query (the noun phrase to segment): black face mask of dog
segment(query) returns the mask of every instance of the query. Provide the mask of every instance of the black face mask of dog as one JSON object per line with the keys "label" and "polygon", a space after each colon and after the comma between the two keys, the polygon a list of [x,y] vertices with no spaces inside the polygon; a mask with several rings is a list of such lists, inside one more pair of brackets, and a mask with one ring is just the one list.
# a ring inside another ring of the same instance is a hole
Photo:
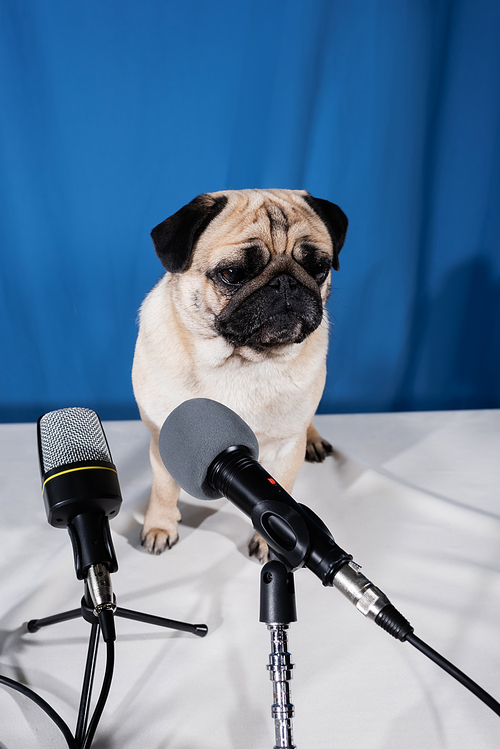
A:
{"label": "black face mask of dog", "polygon": [[301,342],[320,325],[323,315],[323,306],[319,286],[299,263],[289,256],[282,256],[272,259],[258,277],[248,280],[232,297],[224,309],[215,319],[215,329],[232,344],[238,347],[247,346],[254,348],[261,348]]}
{"label": "black face mask of dog", "polygon": [[[236,347],[247,346],[256,349],[262,349],[301,342],[319,326],[323,318],[322,287],[329,275],[330,267],[338,270],[338,255],[343,244],[347,228],[347,219],[339,207],[332,203],[303,193],[302,197],[326,226],[333,245],[333,257],[327,256],[316,248],[305,243],[300,252],[300,262],[290,255],[280,255],[265,259],[259,247],[242,249],[242,260],[237,264],[223,264],[206,272],[207,276],[229,301],[214,320],[215,331]],[[206,194],[199,196],[156,227],[151,234],[156,251],[165,269],[174,274],[188,269],[198,239],[210,223],[227,206],[227,197],[223,195],[213,196]]]}

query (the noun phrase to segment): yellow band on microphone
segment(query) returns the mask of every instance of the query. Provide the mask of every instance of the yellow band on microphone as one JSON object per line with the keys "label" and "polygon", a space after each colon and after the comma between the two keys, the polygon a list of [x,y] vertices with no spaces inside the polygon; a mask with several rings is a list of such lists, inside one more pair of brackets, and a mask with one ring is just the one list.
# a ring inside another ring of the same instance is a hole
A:
{"label": "yellow band on microphone", "polygon": [[59,476],[77,471],[88,470],[93,470],[98,469],[111,471],[117,473],[116,469],[108,467],[95,465],[93,466],[87,466],[79,467],[62,471],[47,478],[44,482],[42,488],[42,493],[44,492],[46,484],[51,480]]}

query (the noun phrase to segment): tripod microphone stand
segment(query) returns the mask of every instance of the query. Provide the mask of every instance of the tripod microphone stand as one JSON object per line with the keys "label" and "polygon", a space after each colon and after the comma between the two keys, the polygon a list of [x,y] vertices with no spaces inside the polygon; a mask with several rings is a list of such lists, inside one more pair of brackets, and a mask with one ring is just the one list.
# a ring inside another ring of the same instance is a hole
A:
{"label": "tripod microphone stand", "polygon": [[[42,707],[58,725],[71,748],[89,749],[110,689],[114,666],[115,616],[187,632],[202,637],[209,631],[205,624],[190,624],[118,607],[113,593],[110,573],[117,572],[118,566],[108,521],[119,512],[122,501],[117,473],[99,417],[94,411],[84,408],[65,408],[46,413],[38,419],[37,434],[43,497],[48,523],[54,527],[67,528],[73,548],[76,577],[84,582],[84,593],[80,607],[44,618],[29,620],[26,631],[33,633],[46,626],[81,617],[91,625],[76,731],[74,738],[66,725],[48,704],[31,691],[9,680],[8,685],[21,691]],[[106,667],[100,694],[91,720],[87,728],[100,632],[107,647]]]}
{"label": "tripod microphone stand", "polygon": [[[208,632],[207,625],[182,622],[120,607],[116,607],[110,585],[109,575],[102,565],[95,566],[84,581],[84,594],[79,608],[42,618],[30,620],[26,626],[28,632],[33,633],[44,627],[81,617],[91,625],[86,662],[80,699],[75,737],[77,747],[90,746],[93,734],[86,739],[95,669],[98,654],[99,636],[101,628],[108,647],[116,637],[112,617],[115,616],[190,633],[203,638]],[[99,583],[104,583],[108,589],[108,602],[96,605],[96,594],[93,588],[93,574]],[[102,685],[109,690],[111,678],[110,673],[107,684]],[[101,619],[104,613],[108,613],[108,619]],[[102,610],[96,613],[100,605]]]}

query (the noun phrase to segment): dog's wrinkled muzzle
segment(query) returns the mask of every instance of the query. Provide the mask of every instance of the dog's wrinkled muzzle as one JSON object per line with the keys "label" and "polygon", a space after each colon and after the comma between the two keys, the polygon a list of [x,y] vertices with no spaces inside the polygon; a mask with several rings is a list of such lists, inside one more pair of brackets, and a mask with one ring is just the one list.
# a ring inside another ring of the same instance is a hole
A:
{"label": "dog's wrinkled muzzle", "polygon": [[323,315],[323,306],[319,287],[304,269],[289,256],[282,256],[271,261],[262,274],[248,282],[233,296],[224,309],[215,319],[216,330],[235,346],[247,346],[258,348],[297,343],[302,341],[320,325]]}

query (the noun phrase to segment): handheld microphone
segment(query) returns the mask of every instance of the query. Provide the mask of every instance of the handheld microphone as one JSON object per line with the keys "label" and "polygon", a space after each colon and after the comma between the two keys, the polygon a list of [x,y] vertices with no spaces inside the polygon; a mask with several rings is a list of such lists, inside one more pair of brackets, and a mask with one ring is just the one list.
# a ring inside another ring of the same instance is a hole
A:
{"label": "handheld microphone", "polygon": [[305,566],[315,573],[326,586],[335,586],[365,616],[400,641],[409,642],[462,684],[500,716],[500,704],[467,676],[416,636],[411,625],[380,590],[363,575],[351,556],[341,549],[322,520],[309,508],[295,501],[258,462],[258,442],[250,427],[235,413],[220,403],[206,399],[192,399],[184,402],[167,417],[160,432],[159,443],[160,454],[167,469],[180,486],[191,495],[200,499],[213,499],[225,496],[250,517],[254,526],[289,571]]}
{"label": "handheld microphone", "polygon": [[86,581],[97,617],[103,612],[115,610],[110,574],[117,571],[118,567],[109,526],[109,519],[118,513],[122,501],[116,468],[112,462],[110,450],[99,418],[94,411],[84,408],[64,408],[47,413],[38,419],[37,432],[43,496],[48,522],[55,527],[67,528],[71,539],[77,578]]}
{"label": "handheld microphone", "polygon": [[177,483],[189,494],[200,499],[215,499],[225,496],[245,513],[279,559],[292,571],[305,566],[318,576],[324,585],[336,587],[365,615],[398,639],[404,641],[413,628],[395,608],[386,596],[362,574],[350,555],[338,546],[326,525],[311,509],[295,501],[258,462],[258,442],[251,428],[232,410],[213,400],[198,398],[186,401],[172,411],[163,424],[159,438],[159,449],[164,465]]}

